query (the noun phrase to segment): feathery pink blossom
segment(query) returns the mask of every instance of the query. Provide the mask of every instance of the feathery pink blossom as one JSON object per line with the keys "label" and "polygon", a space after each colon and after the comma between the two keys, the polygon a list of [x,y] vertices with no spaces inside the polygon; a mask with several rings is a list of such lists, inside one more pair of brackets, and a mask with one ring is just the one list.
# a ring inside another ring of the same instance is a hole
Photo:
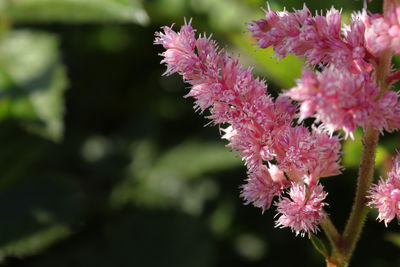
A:
{"label": "feathery pink blossom", "polygon": [[398,154],[394,161],[392,166],[392,170],[388,173],[388,177],[385,181],[381,178],[378,184],[371,185],[368,198],[371,200],[368,204],[370,207],[378,209],[378,215],[377,219],[384,222],[386,226],[396,217],[399,222],[400,220],[400,154]]}
{"label": "feathery pink blossom", "polygon": [[[364,72],[354,74],[334,68],[330,67],[320,72],[315,72],[305,71],[302,78],[297,81],[297,86],[289,90],[287,94],[293,99],[301,102],[300,111],[300,120],[313,116],[325,126],[331,133],[339,129],[343,129],[347,136],[352,136],[356,126],[366,127],[371,121],[371,116],[375,113],[374,117],[377,118],[378,114],[383,114],[383,112],[375,112],[379,105],[375,101],[379,93],[379,89],[376,84],[374,75]],[[380,125],[373,124],[381,131],[386,122],[382,122]],[[385,116],[381,116],[378,120],[385,121]]]}
{"label": "feathery pink blossom", "polygon": [[392,8],[388,10],[386,18],[380,15],[376,15],[370,19],[370,25],[367,31],[366,38],[368,46],[372,53],[376,54],[379,52],[389,48],[393,50],[396,54],[400,54],[400,6]]}
{"label": "feathery pink blossom", "polygon": [[288,177],[293,181],[302,183],[304,182],[314,184],[322,177],[336,175],[341,173],[341,168],[339,164],[341,147],[339,138],[335,136],[330,136],[320,128],[313,128],[311,133],[305,126],[298,126],[294,127],[287,127],[277,139],[276,146],[277,156],[277,160],[279,168],[287,173]]}
{"label": "feathery pink blossom", "polygon": [[394,91],[389,90],[382,95],[382,97],[377,100],[376,103],[374,112],[372,113],[369,120],[372,127],[379,130],[383,133],[383,129],[389,132],[400,129],[400,110],[399,93]]}
{"label": "feathery pink blossom", "polygon": [[248,24],[248,30],[257,41],[257,45],[261,48],[273,47],[275,55],[279,58],[285,57],[291,53],[306,59],[306,63],[315,66],[321,63],[326,64],[332,64],[340,68],[344,68],[354,73],[371,69],[371,65],[366,61],[368,54],[365,47],[364,38],[365,27],[361,16],[353,16],[350,24],[344,32],[344,36],[341,35],[341,12],[333,8],[327,11],[326,16],[320,15],[312,16],[305,4],[302,10],[294,10],[292,13],[287,11],[278,12],[271,10],[269,6],[264,19],[257,20]]}
{"label": "feathery pink blossom", "polygon": [[278,169],[274,164],[269,168],[264,166],[255,172],[251,173],[250,174],[246,184],[242,186],[241,196],[244,200],[246,205],[252,203],[256,207],[261,208],[263,212],[270,207],[274,196],[279,196],[286,187],[290,185],[286,179],[282,171]]}
{"label": "feathery pink blossom", "polygon": [[323,209],[327,204],[323,201],[328,193],[323,192],[323,187],[319,184],[312,187],[308,187],[304,184],[297,184],[293,183],[288,193],[290,198],[286,197],[282,197],[276,204],[279,218],[276,221],[276,227],[282,228],[289,227],[294,232],[303,236],[307,233],[310,238],[310,232],[316,233],[318,230],[318,225],[322,223],[327,216]]}

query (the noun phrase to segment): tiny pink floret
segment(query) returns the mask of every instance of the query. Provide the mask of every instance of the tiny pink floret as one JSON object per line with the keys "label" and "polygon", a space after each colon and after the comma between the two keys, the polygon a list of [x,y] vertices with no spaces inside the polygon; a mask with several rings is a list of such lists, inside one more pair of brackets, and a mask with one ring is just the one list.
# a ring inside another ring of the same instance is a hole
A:
{"label": "tiny pink floret", "polygon": [[385,181],[381,178],[378,184],[371,185],[368,198],[371,200],[368,204],[370,207],[378,209],[378,215],[377,219],[384,222],[386,226],[395,218],[400,222],[400,154],[398,154],[393,163],[392,170],[388,173],[388,177]]}
{"label": "tiny pink floret", "polygon": [[244,200],[246,205],[252,203],[256,207],[261,208],[263,212],[269,208],[271,204],[274,197],[279,196],[282,192],[288,185],[288,183],[285,178],[282,171],[280,171],[275,165],[272,169],[272,174],[271,169],[269,170],[264,166],[265,168],[260,169],[256,172],[250,174],[246,184],[242,186],[241,196]]}
{"label": "tiny pink floret", "polygon": [[371,19],[371,24],[367,31],[366,38],[369,48],[371,52],[376,54],[380,52],[389,48],[395,52],[396,54],[400,54],[400,6],[392,8],[388,10],[386,17],[378,16]]}
{"label": "tiny pink floret", "polygon": [[293,184],[288,193],[290,197],[284,197],[274,204],[278,207],[277,208],[279,218],[276,221],[276,227],[284,228],[288,227],[298,235],[304,236],[306,233],[310,238],[310,233],[316,233],[318,230],[318,225],[322,223],[326,219],[327,215],[322,208],[327,205],[323,200],[324,200],[327,194],[323,191],[323,187],[319,184],[310,188],[303,184]]}

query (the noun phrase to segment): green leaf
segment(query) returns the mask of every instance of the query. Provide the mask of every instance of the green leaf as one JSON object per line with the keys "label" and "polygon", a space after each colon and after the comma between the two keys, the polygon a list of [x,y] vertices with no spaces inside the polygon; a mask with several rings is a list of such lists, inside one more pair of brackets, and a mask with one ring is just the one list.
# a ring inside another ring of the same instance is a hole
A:
{"label": "green leaf", "polygon": [[58,42],[54,35],[29,31],[12,31],[5,38],[0,40],[0,119],[15,118],[20,119],[25,127],[33,132],[58,142],[62,138],[64,125],[63,126],[64,103],[63,95],[67,85],[67,80],[65,70],[59,59]]}
{"label": "green leaf", "polygon": [[148,16],[145,10],[143,9],[139,0],[9,0],[8,5],[3,8],[13,21],[27,23],[46,23],[50,22],[71,23],[91,23],[104,22],[137,23],[144,25],[148,23]]}
{"label": "green leaf", "polygon": [[25,237],[21,239],[16,240],[5,245],[0,247],[0,263],[4,255],[20,257],[37,254],[41,252],[47,248],[55,242],[65,238],[70,235],[70,231],[68,227],[64,225],[55,225],[37,232]]}
{"label": "green leaf", "polygon": [[400,235],[399,233],[391,232],[387,232],[389,233],[385,233],[384,238],[385,240],[390,242],[396,246],[400,248]]}
{"label": "green leaf", "polygon": [[[215,266],[216,243],[215,239],[202,221],[187,215],[170,212],[156,212],[136,210],[135,211],[122,214],[111,214],[100,220],[94,220],[90,223],[85,224],[85,232],[79,232],[72,238],[48,252],[43,253],[38,257],[21,261],[23,267],[69,267],[73,266],[80,267],[112,267],[116,266],[149,267],[159,266],[188,267],[194,267]],[[156,256],[149,256],[149,251],[151,251]]]}
{"label": "green leaf", "polygon": [[[216,183],[211,179],[205,178],[204,175],[218,171],[226,170],[234,167],[241,166],[241,161],[220,142],[213,143],[196,141],[191,140],[182,143],[163,154],[152,163],[148,159],[156,153],[152,151],[152,147],[145,141],[137,146],[134,152],[131,167],[130,175],[113,189],[110,200],[111,206],[116,207],[131,203],[148,206],[167,207],[178,207],[191,214],[197,214],[201,212],[203,203],[208,199],[214,197],[218,189]],[[147,169],[141,169],[143,165],[148,165]]]}
{"label": "green leaf", "polygon": [[225,147],[223,142],[218,142],[212,143],[195,141],[189,140],[175,147],[168,151],[157,160],[147,175],[150,176],[178,176],[192,178],[200,175],[206,172],[222,170],[225,169],[240,165],[241,161],[234,154],[229,152],[229,149]]}
{"label": "green leaf", "polygon": [[320,239],[315,235],[311,233],[310,239],[312,243],[316,250],[326,258],[329,257],[329,254],[327,249],[323,241]]}
{"label": "green leaf", "polygon": [[73,181],[70,177],[62,177],[49,174],[48,177],[29,177],[29,179],[22,180],[3,188],[0,193],[0,209],[4,212],[0,216],[0,225],[1,229],[0,242],[0,264],[2,257],[9,256],[19,257],[37,254],[55,243],[67,237],[71,234],[70,226],[80,221],[83,214],[83,197],[78,184]]}

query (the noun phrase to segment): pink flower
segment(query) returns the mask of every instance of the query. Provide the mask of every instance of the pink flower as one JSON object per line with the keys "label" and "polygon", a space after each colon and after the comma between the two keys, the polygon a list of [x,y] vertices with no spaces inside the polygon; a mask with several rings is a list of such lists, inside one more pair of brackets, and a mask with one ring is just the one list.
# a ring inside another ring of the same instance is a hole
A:
{"label": "pink flower", "polygon": [[366,38],[370,51],[375,54],[379,53],[379,52],[389,48],[393,50],[396,54],[400,54],[400,5],[389,10],[386,17],[376,16],[371,19],[371,24],[366,34]]}
{"label": "pink flower", "polygon": [[[290,90],[287,94],[293,99],[301,102],[300,113],[300,120],[313,116],[317,119],[317,122],[321,121],[330,133],[339,129],[343,129],[347,137],[348,135],[352,136],[356,126],[366,127],[371,121],[370,117],[375,111],[379,105],[374,101],[380,92],[375,82],[375,77],[366,72],[354,74],[334,68],[325,68],[322,72],[313,73],[315,72],[305,71],[302,78],[297,81],[298,85]],[[375,126],[381,131],[384,123]],[[386,117],[383,116],[378,119],[384,121]]]}
{"label": "pink flower", "polygon": [[318,230],[318,225],[322,223],[328,215],[322,210],[327,204],[323,202],[327,194],[323,191],[323,187],[319,184],[312,187],[308,187],[304,184],[293,183],[288,193],[290,197],[282,197],[276,204],[279,218],[276,221],[276,227],[284,228],[289,227],[294,232],[303,236],[307,233],[310,238],[310,232],[316,233]]}
{"label": "pink flower", "polygon": [[384,50],[388,48],[390,44],[391,40],[391,39],[388,33],[390,27],[389,23],[386,19],[381,16],[371,19],[371,24],[367,31],[366,36],[366,41],[369,49],[373,54],[377,55],[378,53],[379,52]]}
{"label": "pink flower", "polygon": [[[228,140],[231,142],[227,145],[232,148],[233,151],[239,151],[241,156],[250,172],[256,171],[258,169],[263,165],[263,161],[269,161],[273,159],[275,151],[273,145],[273,140],[271,139],[271,135],[259,135],[253,131],[249,129],[245,128],[241,129],[236,129],[230,128],[232,132],[230,137]],[[227,134],[223,136],[227,138]]]}
{"label": "pink flower", "polygon": [[296,55],[301,58],[305,58],[307,64],[315,66],[321,63],[325,64],[334,65],[339,68],[343,68],[355,73],[372,69],[371,65],[367,62],[369,58],[365,49],[364,34],[366,29],[364,24],[366,20],[363,16],[353,16],[350,24],[344,32],[344,39],[341,35],[341,12],[333,8],[327,11],[326,16],[320,15],[313,17],[307,7],[304,5],[302,10],[296,10],[292,13],[286,11],[280,12],[273,11],[268,7],[265,18],[248,24],[248,30],[257,41],[258,46],[261,48],[273,47],[275,55],[279,58],[284,57],[291,53]]}
{"label": "pink flower", "polygon": [[387,132],[391,132],[400,128],[400,103],[398,99],[399,95],[398,92],[392,91],[387,91],[376,103],[375,110],[371,115],[369,121],[372,126],[373,127],[383,132],[383,129],[387,131]]}
{"label": "pink flower", "polygon": [[381,178],[378,184],[371,185],[368,198],[371,200],[368,204],[370,207],[378,209],[378,217],[379,221],[384,221],[385,225],[389,223],[396,217],[399,222],[400,220],[400,154],[398,154],[393,163],[392,170],[388,173],[388,177],[385,181]]}
{"label": "pink flower", "polygon": [[167,27],[163,27],[164,33],[157,33],[156,36],[158,36],[155,40],[155,44],[163,45],[166,51],[161,54],[164,58],[161,63],[167,63],[167,71],[164,73],[169,75],[176,72],[183,74],[185,72],[194,69],[194,65],[198,62],[198,59],[192,52],[196,44],[196,40],[194,34],[195,32],[190,25],[185,22],[185,25],[181,29],[179,33],[174,32],[171,28]]}
{"label": "pink flower", "polygon": [[[289,49],[289,47],[285,48],[290,44],[285,40],[289,36],[297,36],[299,33],[299,29],[296,16],[286,11],[280,12],[272,11],[268,4],[268,11],[265,11],[266,14],[265,19],[262,19],[248,23],[248,31],[252,33],[252,36],[258,40],[258,45],[262,48],[266,48],[270,46],[274,46],[275,50],[279,51],[278,56],[286,56]],[[298,18],[305,19],[312,14],[306,8],[299,14]]]}
{"label": "pink flower", "polygon": [[308,129],[303,126],[296,126],[295,128],[287,127],[277,139],[277,159],[279,168],[286,172],[291,180],[298,182],[302,182],[303,177],[308,174],[308,163],[315,158],[313,147],[313,141],[310,133]]}
{"label": "pink flower", "polygon": [[316,158],[310,162],[309,167],[310,176],[311,181],[307,183],[311,186],[312,182],[316,183],[319,177],[325,177],[337,175],[341,173],[342,167],[339,163],[340,163],[341,147],[340,139],[336,136],[330,136],[324,131],[322,127],[317,128],[313,127],[312,133],[314,141],[314,148],[316,151]]}
{"label": "pink flower", "polygon": [[276,146],[277,160],[279,168],[286,172],[288,176],[292,181],[299,182],[306,182],[310,185],[317,183],[319,178],[329,176],[336,175],[341,173],[341,167],[339,163],[340,157],[340,140],[334,136],[330,136],[320,128],[313,128],[311,133],[305,126],[297,126],[295,127],[287,127],[277,139]]}
{"label": "pink flower", "polygon": [[241,196],[245,201],[245,206],[251,203],[256,207],[262,208],[262,213],[269,208],[274,197],[279,196],[286,186],[287,187],[289,185],[282,171],[279,170],[276,166],[272,165],[269,170],[265,165],[256,172],[250,174],[246,184],[242,186]]}

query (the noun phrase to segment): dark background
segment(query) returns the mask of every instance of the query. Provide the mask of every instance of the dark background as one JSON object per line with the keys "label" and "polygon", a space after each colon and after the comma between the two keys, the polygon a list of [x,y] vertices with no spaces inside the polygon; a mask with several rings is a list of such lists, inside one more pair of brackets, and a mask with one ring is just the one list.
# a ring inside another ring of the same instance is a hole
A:
{"label": "dark background", "polygon": [[[260,209],[244,205],[239,197],[240,187],[246,177],[246,170],[240,159],[226,147],[217,127],[203,127],[209,121],[192,110],[192,100],[182,98],[189,91],[178,75],[167,77],[161,76],[166,68],[160,65],[162,47],[153,45],[155,31],[159,31],[161,26],[176,23],[175,30],[179,29],[184,17],[193,19],[193,25],[199,33],[206,32],[240,58],[243,64],[256,66],[255,73],[267,79],[271,94],[276,95],[280,88],[289,88],[294,85],[293,78],[299,77],[301,64],[292,57],[287,61],[283,60],[281,68],[264,50],[256,52],[251,39],[245,30],[244,22],[261,18],[263,14],[259,7],[265,7],[264,1],[249,0],[197,1],[171,0],[150,0],[141,3],[149,18],[148,23],[111,22],[49,22],[43,23],[14,19],[11,14],[7,19],[11,21],[6,31],[25,30],[32,32],[44,32],[56,36],[60,63],[64,66],[68,83],[61,99],[66,110],[60,118],[64,126],[63,137],[50,138],[31,127],[32,119],[2,112],[5,100],[0,101],[0,261],[5,266],[162,266],[166,267],[251,266],[324,266],[324,259],[316,252],[307,238],[296,237],[287,229],[274,229],[274,208],[262,214]],[[352,262],[353,266],[400,266],[399,246],[400,242],[399,226],[394,221],[387,227],[375,221],[376,213],[371,212]],[[355,142],[345,141],[343,163],[346,168],[343,175],[324,179],[323,183],[328,193],[329,212],[335,224],[342,229],[351,207],[356,181],[360,144],[360,131]],[[398,133],[385,135],[378,150],[377,179],[387,167],[398,143]],[[344,21],[348,21],[351,11],[362,8],[362,1],[316,1],[306,1],[310,10],[325,10],[334,4],[337,9],[343,8]],[[270,1],[273,7],[302,8],[302,3],[297,1]],[[379,12],[380,0],[368,4],[374,12]]]}

